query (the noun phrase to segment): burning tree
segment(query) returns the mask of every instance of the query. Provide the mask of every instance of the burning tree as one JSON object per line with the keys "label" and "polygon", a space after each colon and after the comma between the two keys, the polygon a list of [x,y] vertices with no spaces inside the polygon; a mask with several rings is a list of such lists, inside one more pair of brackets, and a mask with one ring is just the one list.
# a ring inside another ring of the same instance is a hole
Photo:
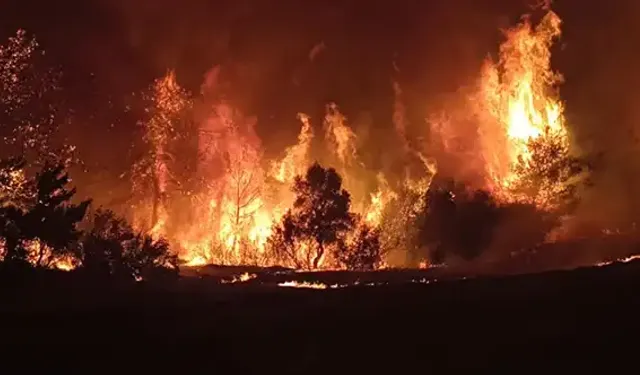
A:
{"label": "burning tree", "polygon": [[354,219],[350,212],[350,197],[348,192],[342,188],[342,179],[333,168],[326,169],[316,163],[308,169],[304,177],[298,176],[295,181],[293,189],[295,199],[292,209],[285,214],[281,223],[275,227],[273,235],[269,239],[270,247],[277,257],[298,267],[303,267],[309,269],[317,269],[323,262],[330,247],[342,246],[346,235],[353,229]]}
{"label": "burning tree", "polygon": [[578,201],[578,190],[581,183],[585,181],[585,173],[589,167],[585,159],[572,155],[568,145],[561,135],[550,133],[548,129],[542,137],[530,140],[528,145],[530,152],[530,156],[527,160],[521,157],[514,168],[515,174],[519,177],[509,188],[510,192],[522,201],[531,203],[543,209],[551,209],[565,213],[571,212],[575,207]]}
{"label": "burning tree", "polygon": [[[247,143],[236,144],[235,149],[226,153],[224,157],[226,166],[226,205],[222,223],[223,231],[228,231],[227,235],[223,233],[227,240],[229,247],[235,251],[255,249],[246,249],[252,245],[247,243],[247,235],[255,223],[255,216],[262,207],[262,192],[264,180],[263,170],[260,165],[261,156],[256,148],[252,147]],[[246,259],[248,254],[243,254],[241,257]]]}
{"label": "burning tree", "polygon": [[74,156],[75,147],[63,143],[61,139],[56,139],[59,135],[59,127],[62,115],[60,111],[62,107],[57,94],[60,90],[59,82],[60,74],[54,69],[47,67],[44,54],[35,38],[29,37],[25,30],[18,30],[15,36],[10,37],[7,43],[0,46],[0,123],[4,146],[3,151],[11,155],[21,155],[26,161],[26,167],[40,168],[48,163],[68,165],[77,161]]}
{"label": "burning tree", "polygon": [[394,199],[393,199],[385,206],[380,219],[380,238],[382,250],[392,264],[406,265],[407,264],[417,265],[424,257],[419,254],[418,229],[424,192],[411,189],[407,186],[403,186]]}
{"label": "burning tree", "polygon": [[478,99],[475,103],[480,124],[479,133],[487,172],[492,190],[504,201],[523,201],[533,203],[544,209],[566,207],[574,205],[576,189],[586,165],[571,152],[569,135],[565,122],[563,103],[557,98],[557,87],[563,80],[562,76],[551,69],[551,46],[561,33],[560,29],[561,21],[557,14],[545,7],[546,13],[534,28],[528,17],[518,26],[506,32],[506,41],[500,46],[500,59],[496,62],[488,60],[484,66]]}
{"label": "burning tree", "polygon": [[150,197],[151,211],[148,223],[154,232],[160,233],[166,221],[167,211],[166,197],[169,191],[169,186],[179,184],[179,180],[174,177],[171,166],[177,164],[176,156],[172,151],[177,135],[181,134],[179,126],[183,120],[184,110],[190,105],[187,92],[177,84],[175,74],[170,70],[164,77],[155,81],[144,98],[152,103],[147,109],[148,119],[142,123],[144,134],[143,139],[147,147],[147,153],[134,165],[132,174],[133,189],[135,193],[145,197]]}
{"label": "burning tree", "polygon": [[0,160],[0,207],[5,207],[10,206],[17,207],[24,210],[29,206],[32,201],[34,193],[30,182],[25,173],[26,162],[21,158],[11,158]]}

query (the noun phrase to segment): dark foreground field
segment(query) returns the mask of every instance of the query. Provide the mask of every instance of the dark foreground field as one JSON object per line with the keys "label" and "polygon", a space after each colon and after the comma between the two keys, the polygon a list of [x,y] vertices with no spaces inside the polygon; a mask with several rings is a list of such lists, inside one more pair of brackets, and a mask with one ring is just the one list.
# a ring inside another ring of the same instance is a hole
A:
{"label": "dark foreground field", "polygon": [[640,318],[640,262],[603,267],[517,277],[435,282],[428,284],[398,282],[385,286],[366,286],[321,290],[276,287],[275,281],[220,285],[191,278],[165,289],[152,288],[143,284],[98,287],[96,283],[81,282],[72,274],[42,276],[39,281],[18,281],[2,288],[0,368],[8,369],[18,365],[51,371],[60,369],[92,373],[114,368],[122,373],[185,372],[224,374],[272,373],[276,374],[379,373],[448,373],[466,370],[517,373],[581,373],[601,371],[634,370],[639,339],[637,322]]}

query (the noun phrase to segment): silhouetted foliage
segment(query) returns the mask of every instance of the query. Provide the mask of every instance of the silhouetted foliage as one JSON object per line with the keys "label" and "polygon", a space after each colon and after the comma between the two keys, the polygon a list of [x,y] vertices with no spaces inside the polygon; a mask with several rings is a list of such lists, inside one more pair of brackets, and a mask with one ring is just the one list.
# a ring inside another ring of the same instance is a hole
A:
{"label": "silhouetted foliage", "polygon": [[90,227],[85,233],[78,248],[79,256],[83,269],[93,274],[126,278],[153,280],[159,277],[176,277],[178,272],[177,257],[171,253],[167,242],[163,240],[154,240],[151,236],[135,232],[129,224],[122,218],[107,210],[97,210],[93,216]]}
{"label": "silhouetted foliage", "polygon": [[2,207],[2,236],[5,240],[6,251],[5,260],[13,261],[20,260],[25,261],[28,255],[24,245],[25,241],[38,241],[37,253],[33,263],[37,266],[48,267],[52,261],[70,253],[73,245],[81,235],[75,226],[82,220],[91,201],[84,201],[77,205],[70,202],[75,193],[75,189],[67,189],[66,186],[70,181],[62,166],[45,166],[35,179],[35,190],[34,199],[28,207],[22,207],[12,204]]}
{"label": "silhouetted foliage", "polygon": [[369,271],[374,270],[380,265],[382,258],[380,235],[380,229],[370,226],[365,223],[360,222],[355,228],[351,239],[347,242],[340,241],[336,250],[335,256],[340,265],[349,270]]}
{"label": "silhouetted foliage", "polygon": [[435,263],[442,263],[447,256],[453,255],[469,260],[476,257],[491,244],[493,233],[500,219],[500,211],[495,201],[490,194],[484,191],[472,191],[465,186],[450,180],[442,182],[434,182],[427,193],[427,202],[425,216],[421,232],[421,243],[429,248],[431,253],[430,260]]}
{"label": "silhouetted foliage", "polygon": [[[76,226],[84,217],[91,200],[86,200],[77,205],[69,203],[76,192],[75,188],[68,190],[65,186],[70,182],[68,174],[64,173],[64,166],[58,166],[54,167],[46,166],[36,178],[37,188],[35,205],[25,214],[24,232],[29,239],[38,239],[51,249],[53,258],[61,252],[69,252],[70,246],[81,236]],[[47,267],[52,259],[43,259],[44,255],[41,250],[37,264],[40,265],[42,261]]]}
{"label": "silhouetted foliage", "polygon": [[[297,176],[292,190],[296,197],[292,208],[283,218],[282,222],[275,228],[274,233],[269,241],[273,252],[279,257],[308,268],[317,268],[328,247],[336,244],[344,239],[345,234],[351,230],[353,225],[353,218],[350,212],[350,194],[342,188],[342,179],[333,168],[326,169],[316,163],[307,170],[305,177]],[[298,259],[296,248],[301,244],[305,244],[311,247],[305,252],[309,259]]]}
{"label": "silhouetted foliage", "polygon": [[25,161],[20,158],[10,158],[0,161],[0,235],[4,242],[3,250],[0,254],[5,261],[13,263],[22,261],[26,262],[27,254],[26,250],[22,245],[22,234],[20,226],[22,222],[25,211],[32,202],[33,194],[30,181],[28,181],[24,175],[23,169],[25,165]]}

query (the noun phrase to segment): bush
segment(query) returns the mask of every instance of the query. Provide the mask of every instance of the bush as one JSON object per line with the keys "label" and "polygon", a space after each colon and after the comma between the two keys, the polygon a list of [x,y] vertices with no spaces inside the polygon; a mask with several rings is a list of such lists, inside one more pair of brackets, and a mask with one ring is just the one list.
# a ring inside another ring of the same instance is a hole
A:
{"label": "bush", "polygon": [[350,241],[341,243],[336,250],[335,257],[341,266],[349,270],[368,271],[377,269],[380,265],[382,261],[382,256],[380,236],[380,229],[372,227],[364,223],[360,223],[355,229]]}
{"label": "bush", "polygon": [[137,233],[122,219],[109,210],[98,210],[93,216],[91,227],[84,235],[79,245],[78,250],[82,269],[97,275],[108,275],[120,278],[154,280],[160,277],[174,277],[178,275],[177,257],[171,253],[167,242],[161,239],[156,241],[148,235]]}
{"label": "bush", "polygon": [[479,190],[472,190],[452,180],[448,180],[440,183],[434,182],[427,193],[427,202],[425,215],[420,235],[421,244],[430,249],[430,259],[432,263],[441,263],[451,255],[468,260],[478,257],[492,242],[494,231],[500,220],[500,211],[494,198],[487,192]]}

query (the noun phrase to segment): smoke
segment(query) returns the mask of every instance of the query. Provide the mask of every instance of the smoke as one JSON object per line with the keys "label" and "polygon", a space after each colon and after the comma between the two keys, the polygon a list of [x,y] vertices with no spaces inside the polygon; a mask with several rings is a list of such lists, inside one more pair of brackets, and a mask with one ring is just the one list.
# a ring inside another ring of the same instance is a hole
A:
{"label": "smoke", "polygon": [[606,6],[588,3],[580,4],[581,14],[568,3],[558,1],[554,6],[564,20],[562,45],[554,53],[554,63],[566,78],[560,94],[566,105],[569,126],[577,148],[592,159],[594,166],[592,177],[593,186],[582,192],[583,203],[579,211],[581,219],[593,225],[611,228],[627,227],[640,218],[640,204],[636,193],[640,187],[640,149],[638,145],[638,122],[640,118],[637,105],[638,99],[637,89],[640,77],[636,72],[640,56],[637,51],[629,47],[638,41],[638,26],[635,20],[640,9],[636,2],[628,1],[615,2]]}

